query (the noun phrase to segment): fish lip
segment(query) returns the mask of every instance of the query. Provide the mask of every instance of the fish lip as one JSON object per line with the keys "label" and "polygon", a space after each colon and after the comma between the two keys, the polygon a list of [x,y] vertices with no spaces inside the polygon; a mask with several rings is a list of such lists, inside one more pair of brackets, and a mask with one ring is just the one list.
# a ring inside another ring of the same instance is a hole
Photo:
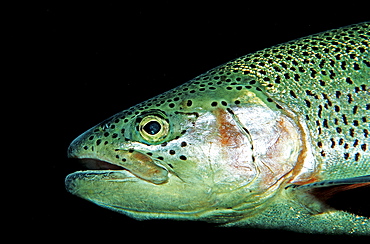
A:
{"label": "fish lip", "polygon": [[132,178],[136,178],[140,180],[142,180],[140,178],[131,172],[127,169],[119,165],[114,164],[107,161],[99,158],[87,157],[73,157],[78,160],[80,164],[81,164],[87,169],[78,170],[66,176],[66,182],[68,177],[74,174],[78,175],[82,177],[90,175],[108,175],[113,173],[122,174],[122,179],[129,177]]}
{"label": "fish lip", "polygon": [[79,192],[80,187],[79,182],[83,181],[87,182],[100,181],[100,180],[107,181],[122,183],[129,182],[136,182],[141,180],[130,172],[126,170],[84,170],[82,171],[76,171],[67,175],[65,179],[65,189],[70,193],[82,197]]}
{"label": "fish lip", "polygon": [[128,170],[121,166],[114,164],[102,159],[96,157],[84,156],[80,156],[68,154],[69,158],[78,160],[83,166],[88,169],[83,170],[79,170],[71,173],[66,176],[65,181],[65,187],[67,191],[74,195],[78,195],[78,188],[76,184],[77,181],[94,181],[103,179],[107,181],[124,182],[142,180]]}
{"label": "fish lip", "polygon": [[124,170],[128,171],[128,170],[121,166],[113,163],[100,156],[95,153],[86,153],[84,152],[82,153],[77,150],[75,144],[79,141],[79,137],[78,137],[70,144],[67,150],[67,157],[70,159],[74,159],[79,161],[79,162],[88,169],[83,171],[94,170]]}
{"label": "fish lip", "polygon": [[73,150],[68,150],[68,158],[72,160],[76,160],[81,164],[84,169],[78,170],[66,176],[68,177],[71,175],[76,173],[80,175],[95,174],[108,174],[114,172],[118,173],[119,172],[123,172],[128,173],[134,177],[139,178],[133,174],[127,169],[121,166],[99,157],[96,156],[98,155],[78,155],[70,152]]}

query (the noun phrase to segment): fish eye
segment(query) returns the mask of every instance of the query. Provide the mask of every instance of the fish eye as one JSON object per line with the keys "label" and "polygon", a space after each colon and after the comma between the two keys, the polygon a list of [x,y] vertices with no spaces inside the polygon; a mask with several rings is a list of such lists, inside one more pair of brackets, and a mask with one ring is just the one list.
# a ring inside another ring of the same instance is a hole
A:
{"label": "fish eye", "polygon": [[154,115],[148,115],[141,120],[139,126],[139,131],[141,135],[146,141],[151,142],[159,142],[165,138],[168,134],[169,130],[169,126],[168,122],[164,119],[158,116]]}
{"label": "fish eye", "polygon": [[144,125],[143,129],[147,134],[154,135],[160,132],[161,128],[161,124],[159,122],[155,121],[151,121],[149,122],[145,125]]}

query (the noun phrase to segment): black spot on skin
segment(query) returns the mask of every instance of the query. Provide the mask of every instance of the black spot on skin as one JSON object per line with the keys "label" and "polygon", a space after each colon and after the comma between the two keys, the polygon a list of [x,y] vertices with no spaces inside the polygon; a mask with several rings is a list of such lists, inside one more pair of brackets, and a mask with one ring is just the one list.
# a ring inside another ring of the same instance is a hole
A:
{"label": "black spot on skin", "polygon": [[234,113],[232,109],[228,108],[227,107],[227,111],[231,114],[234,115]]}
{"label": "black spot on skin", "polygon": [[350,129],[349,132],[351,133],[349,133],[351,137],[354,137],[355,136],[354,129]]}
{"label": "black spot on skin", "polygon": [[283,109],[280,105],[276,104],[276,108],[281,109]]}
{"label": "black spot on skin", "polygon": [[329,128],[328,121],[329,120],[325,119],[323,121],[323,126],[327,128]]}
{"label": "black spot on skin", "polygon": [[349,153],[344,153],[344,159],[346,159],[346,161],[349,157]]}
{"label": "black spot on skin", "polygon": [[352,95],[350,94],[347,95],[348,99],[348,103],[351,104],[353,101]]}
{"label": "black spot on skin", "polygon": [[343,145],[344,141],[344,139],[342,137],[339,141],[339,145]]}
{"label": "black spot on skin", "polygon": [[355,156],[355,161],[359,161],[360,155],[360,153],[356,153]]}
{"label": "black spot on skin", "polygon": [[367,144],[362,144],[361,147],[362,150],[365,151],[366,151],[367,148]]}
{"label": "black spot on skin", "polygon": [[356,114],[358,110],[358,106],[354,106],[353,109],[353,114]]}
{"label": "black spot on skin", "polygon": [[187,157],[183,155],[181,155],[180,158],[182,160],[187,160]]}
{"label": "black spot on skin", "polygon": [[349,84],[353,84],[353,80],[352,82],[351,78],[347,77],[349,78],[346,78],[346,82]]}
{"label": "black spot on skin", "polygon": [[294,91],[290,90],[290,95],[295,98],[297,98],[296,93],[295,95]]}
{"label": "black spot on skin", "polygon": [[359,140],[357,138],[353,144],[353,147],[357,147],[359,144]]}
{"label": "black spot on skin", "polygon": [[336,144],[333,138],[330,139],[330,140],[332,144],[331,143],[331,148],[334,148]]}
{"label": "black spot on skin", "polygon": [[344,114],[342,115],[343,123],[346,125],[348,125],[348,121],[346,115]]}
{"label": "black spot on skin", "polygon": [[310,109],[311,105],[311,102],[305,99],[306,100],[304,100],[308,108],[309,107]]}
{"label": "black spot on skin", "polygon": [[307,90],[306,89],[306,94],[309,96],[313,96],[316,94],[312,93],[312,91],[308,90]]}

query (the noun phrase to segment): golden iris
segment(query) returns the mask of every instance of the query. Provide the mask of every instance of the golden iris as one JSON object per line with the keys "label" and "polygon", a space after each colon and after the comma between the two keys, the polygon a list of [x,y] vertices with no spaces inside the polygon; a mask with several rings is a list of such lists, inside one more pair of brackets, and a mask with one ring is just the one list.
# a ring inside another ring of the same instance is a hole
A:
{"label": "golden iris", "polygon": [[168,122],[164,119],[160,117],[153,115],[148,115],[142,119],[139,125],[139,131],[141,135],[146,141],[151,142],[158,142],[164,139],[168,134],[169,130],[169,126]]}

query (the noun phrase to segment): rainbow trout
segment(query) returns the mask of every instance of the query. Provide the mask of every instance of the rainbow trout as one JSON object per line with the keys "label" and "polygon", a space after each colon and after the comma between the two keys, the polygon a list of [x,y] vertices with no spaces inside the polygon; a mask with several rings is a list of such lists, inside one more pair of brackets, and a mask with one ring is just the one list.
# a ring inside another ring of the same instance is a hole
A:
{"label": "rainbow trout", "polygon": [[[107,208],[140,220],[158,218],[185,220],[199,220],[221,224],[225,226],[240,226],[258,228],[273,228],[310,233],[355,234],[370,235],[370,216],[336,208],[327,202],[335,196],[344,192],[370,188],[370,21],[321,33],[262,50],[239,58],[215,68],[172,90],[116,114],[82,134],[72,142],[68,150],[69,157],[80,159],[89,170],[72,173],[65,180],[67,190],[71,193]],[[364,202],[370,196],[363,195]]]}

